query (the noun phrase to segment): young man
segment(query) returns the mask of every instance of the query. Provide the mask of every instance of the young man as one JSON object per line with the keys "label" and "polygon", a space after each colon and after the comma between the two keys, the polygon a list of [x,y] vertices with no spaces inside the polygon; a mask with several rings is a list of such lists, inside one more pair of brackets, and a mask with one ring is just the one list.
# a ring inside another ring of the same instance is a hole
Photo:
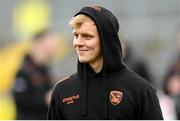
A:
{"label": "young man", "polygon": [[125,119],[163,119],[158,99],[156,92],[154,88],[150,83],[139,76],[127,68],[122,61],[122,53],[120,41],[118,37],[119,24],[117,18],[108,10],[102,7],[98,6],[92,7],[84,7],[74,16],[70,22],[71,27],[72,25],[74,37],[73,44],[76,50],[78,57],[78,62],[77,73],[76,73],[61,81],[56,85],[53,92],[48,114],[48,119]]}

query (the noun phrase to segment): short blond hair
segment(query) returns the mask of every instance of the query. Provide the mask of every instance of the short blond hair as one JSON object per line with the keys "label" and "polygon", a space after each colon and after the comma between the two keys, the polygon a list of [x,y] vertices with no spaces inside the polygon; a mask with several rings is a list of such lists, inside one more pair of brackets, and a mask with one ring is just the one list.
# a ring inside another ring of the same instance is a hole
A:
{"label": "short blond hair", "polygon": [[81,14],[78,15],[74,17],[70,20],[69,24],[72,28],[76,28],[81,26],[83,22],[84,23],[86,21],[91,21],[93,20],[89,17],[85,15]]}

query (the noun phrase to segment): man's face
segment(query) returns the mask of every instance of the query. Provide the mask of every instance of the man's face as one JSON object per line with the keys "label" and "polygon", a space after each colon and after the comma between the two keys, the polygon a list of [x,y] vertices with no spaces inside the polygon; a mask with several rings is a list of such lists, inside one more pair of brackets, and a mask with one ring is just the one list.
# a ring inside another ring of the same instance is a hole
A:
{"label": "man's face", "polygon": [[99,62],[102,58],[100,42],[98,31],[96,26],[94,22],[90,19],[88,19],[88,20],[84,22],[79,26],[75,28],[74,28],[73,32],[74,36],[73,45],[75,48],[80,62],[83,63],[94,63]]}
{"label": "man's face", "polygon": [[40,40],[35,42],[32,49],[32,54],[30,55],[32,55],[35,62],[40,63],[45,63],[43,64],[51,62],[50,60],[54,58],[55,55],[58,50],[59,40],[58,36],[52,33],[48,33],[50,34],[45,35],[39,39],[42,39]]}

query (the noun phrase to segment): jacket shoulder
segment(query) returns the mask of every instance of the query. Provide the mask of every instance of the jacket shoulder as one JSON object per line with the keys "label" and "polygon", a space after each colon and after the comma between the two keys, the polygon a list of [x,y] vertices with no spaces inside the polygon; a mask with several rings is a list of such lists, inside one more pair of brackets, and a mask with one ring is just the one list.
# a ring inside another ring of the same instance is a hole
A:
{"label": "jacket shoulder", "polygon": [[133,88],[134,89],[135,87],[135,90],[139,90],[140,89],[145,90],[149,88],[152,88],[153,86],[150,81],[147,80],[142,77],[133,71],[129,69],[127,69],[123,77],[123,80],[127,80],[124,82],[127,84],[129,88]]}
{"label": "jacket shoulder", "polygon": [[74,85],[72,84],[75,83],[79,80],[78,74],[77,76],[77,73],[73,73],[75,74],[70,75],[66,77],[65,77],[57,82],[56,83],[53,88],[54,91],[59,90],[62,88],[66,87],[70,87]]}
{"label": "jacket shoulder", "polygon": [[66,85],[70,83],[70,85],[72,81],[74,81],[78,80],[78,76],[77,73],[74,73],[74,74],[67,76],[57,82],[56,81],[55,87],[63,85]]}

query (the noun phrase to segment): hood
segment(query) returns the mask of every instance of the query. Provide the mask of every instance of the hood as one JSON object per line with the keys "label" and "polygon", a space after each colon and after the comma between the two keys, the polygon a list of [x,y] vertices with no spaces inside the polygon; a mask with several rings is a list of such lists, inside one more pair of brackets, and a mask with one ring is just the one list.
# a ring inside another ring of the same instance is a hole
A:
{"label": "hood", "polygon": [[[82,14],[86,15],[92,19],[95,23],[97,27],[99,33],[101,46],[103,57],[103,69],[102,69],[106,74],[110,74],[120,70],[124,68],[124,65],[122,61],[122,49],[118,35],[119,28],[119,24],[117,19],[110,11],[105,8],[98,6],[94,6],[96,7],[84,7],[76,14],[74,15],[77,16],[78,14]],[[83,77],[85,75],[84,72],[85,67],[87,69],[87,64],[83,64],[78,61],[78,72],[79,76]],[[89,71],[92,73],[92,71],[91,70],[87,70]],[[90,75],[92,76],[92,74]]]}
{"label": "hood", "polygon": [[87,115],[87,104],[88,92],[87,88],[88,84],[88,78],[100,76],[104,77],[103,78],[104,96],[104,102],[105,118],[103,119],[107,119],[108,111],[107,107],[108,87],[108,82],[106,76],[113,73],[121,70],[125,68],[125,67],[122,61],[122,49],[118,35],[119,28],[119,24],[117,19],[110,11],[105,8],[99,6],[95,6],[93,7],[84,7],[76,14],[74,15],[76,16],[80,14],[83,14],[91,18],[95,23],[97,27],[100,39],[101,46],[103,57],[103,67],[100,73],[95,73],[89,65],[81,63],[78,60],[78,74],[82,79],[84,84],[83,85],[83,94],[82,115]]}

